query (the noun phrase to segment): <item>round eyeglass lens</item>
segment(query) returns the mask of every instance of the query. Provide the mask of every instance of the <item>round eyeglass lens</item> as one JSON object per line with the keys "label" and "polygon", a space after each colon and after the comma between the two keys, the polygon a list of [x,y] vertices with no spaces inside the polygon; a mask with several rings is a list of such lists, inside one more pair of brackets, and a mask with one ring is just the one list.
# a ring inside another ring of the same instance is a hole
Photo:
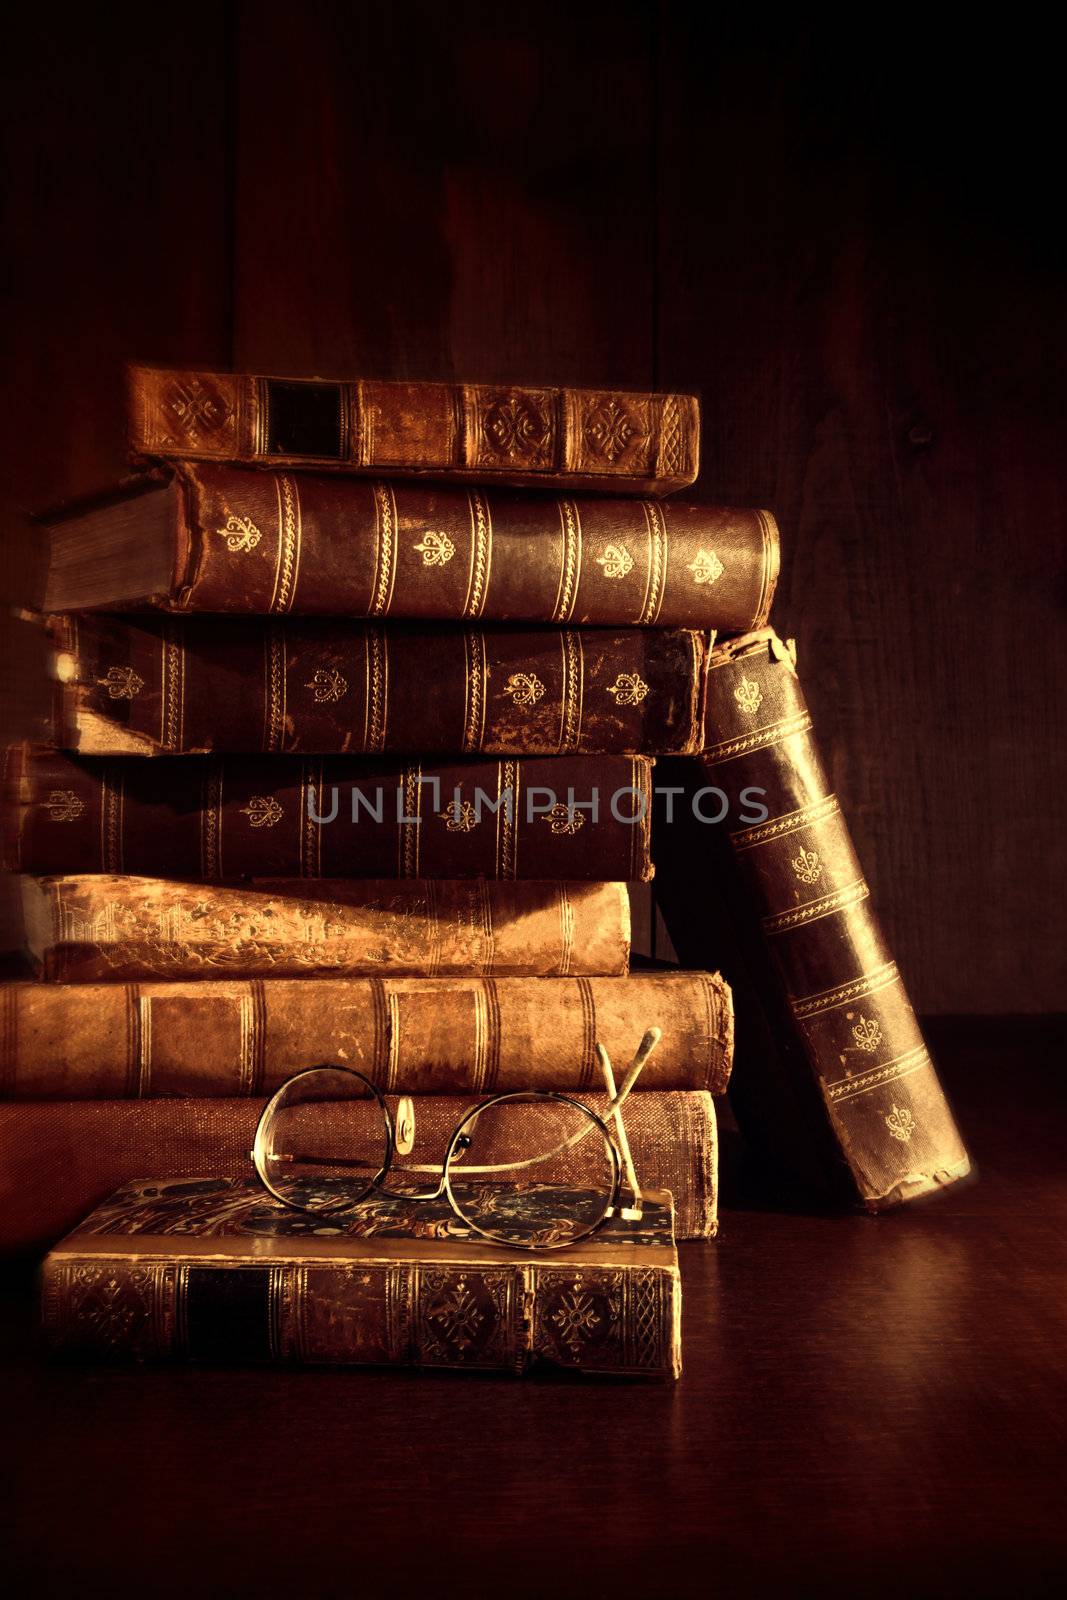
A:
{"label": "round eyeglass lens", "polygon": [[500,1243],[526,1248],[549,1249],[567,1247],[592,1232],[604,1219],[614,1200],[618,1182],[618,1159],[603,1124],[586,1108],[565,1098],[532,1092],[504,1096],[473,1109],[455,1131],[446,1158],[446,1181],[452,1202],[460,1216],[480,1235]]}
{"label": "round eyeglass lens", "polygon": [[383,1100],[371,1084],[356,1072],[323,1066],[300,1073],[283,1085],[269,1104],[257,1132],[254,1158],[257,1171],[271,1193],[286,1204],[306,1211],[326,1213],[348,1209],[369,1193],[388,1166],[391,1147],[390,1127]]}

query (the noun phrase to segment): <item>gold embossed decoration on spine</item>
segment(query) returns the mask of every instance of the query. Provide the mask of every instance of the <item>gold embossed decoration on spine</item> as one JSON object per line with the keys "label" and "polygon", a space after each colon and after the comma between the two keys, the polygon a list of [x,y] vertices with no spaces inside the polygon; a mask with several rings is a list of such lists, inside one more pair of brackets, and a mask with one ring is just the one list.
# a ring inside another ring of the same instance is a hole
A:
{"label": "gold embossed decoration on spine", "polygon": [[771,811],[769,819],[734,829],[728,838],[744,886],[743,911],[760,929],[795,1032],[795,1041],[814,1074],[836,1143],[865,1206],[876,1210],[945,1186],[968,1173],[969,1162],[899,973],[886,948],[844,817],[829,784],[811,733],[811,720],[797,674],[795,650],[769,629],[721,644],[713,652],[709,678],[704,765],[709,780],[731,796],[731,815],[740,814],[744,789],[756,788]]}

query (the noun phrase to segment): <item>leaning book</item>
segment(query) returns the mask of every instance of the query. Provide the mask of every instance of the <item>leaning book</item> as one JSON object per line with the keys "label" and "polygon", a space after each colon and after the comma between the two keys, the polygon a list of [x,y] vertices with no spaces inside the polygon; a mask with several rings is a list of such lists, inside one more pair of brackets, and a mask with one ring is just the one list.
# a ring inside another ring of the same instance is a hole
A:
{"label": "leaning book", "polygon": [[[323,1228],[323,1220],[281,1209],[249,1178],[133,1182],[120,1190],[50,1252],[42,1267],[42,1318],[47,1341],[59,1353],[144,1360],[392,1365],[444,1369],[525,1371],[538,1368],[668,1378],[681,1375],[681,1295],[671,1196],[665,1190],[645,1195],[641,1222],[611,1219],[597,1232],[567,1249],[532,1252],[481,1244],[464,1235],[446,1203],[416,1206],[381,1197]],[[562,1230],[574,1196],[561,1189],[556,1201]]]}

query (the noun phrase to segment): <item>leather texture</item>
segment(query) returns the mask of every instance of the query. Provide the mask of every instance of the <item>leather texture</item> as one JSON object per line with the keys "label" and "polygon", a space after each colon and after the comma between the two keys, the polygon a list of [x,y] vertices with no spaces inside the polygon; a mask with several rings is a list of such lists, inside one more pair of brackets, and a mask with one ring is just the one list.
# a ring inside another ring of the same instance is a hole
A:
{"label": "leather texture", "polygon": [[306,1066],[332,1061],[358,1069],[388,1092],[484,1094],[533,1088],[585,1093],[602,1088],[593,1045],[603,1043],[617,1068],[630,1061],[645,1031],[655,1023],[664,1035],[640,1077],[641,1090],[698,1089],[721,1094],[728,1083],[733,1053],[733,1014],[729,988],[716,973],[648,972],[622,977],[510,978],[327,978],[64,984],[13,982],[0,985],[0,1099],[60,1100],[267,1094]]}
{"label": "leather texture", "polygon": [[731,816],[738,817],[744,788],[762,788],[771,816],[765,821],[731,830],[730,845],[743,885],[745,909],[769,950],[787,1008],[793,1041],[814,1074],[836,1144],[866,1207],[879,1209],[945,1186],[969,1172],[968,1157],[928,1052],[901,975],[885,944],[847,825],[820,759],[792,648],[769,629],[723,643],[712,653],[702,768],[707,780],[731,797]]}
{"label": "leather texture", "polygon": [[247,877],[466,878],[622,881],[650,878],[649,819],[651,764],[647,758],[614,756],[419,762],[345,757],[305,758],[280,755],[241,757],[100,758],[13,747],[5,757],[3,859],[5,870],[39,874],[93,872],[142,874],[208,882]]}
{"label": "leather texture", "polygon": [[558,486],[660,496],[693,483],[699,467],[699,408],[695,396],[578,389],[408,382],[298,380],[133,366],[128,371],[129,445],[134,456],[320,467],[345,472],[387,472],[529,486]]}
{"label": "leather texture", "polygon": [[[490,1247],[456,1235],[455,1220],[444,1201],[422,1207],[372,1200],[346,1217],[332,1219],[330,1238],[317,1237],[309,1220],[265,1202],[254,1183],[239,1180],[163,1181],[128,1185],[47,1255],[40,1275],[44,1336],[54,1348],[83,1355],[186,1360],[371,1364],[522,1371],[538,1365],[640,1376],[677,1377],[681,1371],[679,1274],[670,1194],[648,1194],[641,1223],[610,1220],[599,1232],[556,1255]],[[577,1200],[560,1194],[556,1216],[562,1222]]]}
{"label": "leather texture", "polygon": [[377,625],[340,619],[126,618],[89,613],[52,619],[59,697],[54,743],[87,754],[249,752],[550,755],[580,753],[683,753],[700,748],[709,636],[690,631]]}

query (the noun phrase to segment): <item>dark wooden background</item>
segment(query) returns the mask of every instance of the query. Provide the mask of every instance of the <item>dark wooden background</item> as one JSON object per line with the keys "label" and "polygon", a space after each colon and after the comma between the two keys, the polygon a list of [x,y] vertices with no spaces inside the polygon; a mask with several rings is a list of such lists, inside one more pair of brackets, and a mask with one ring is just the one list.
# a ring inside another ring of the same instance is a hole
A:
{"label": "dark wooden background", "polygon": [[921,1010],[1013,1013],[1062,1007],[1066,680],[1062,501],[1064,325],[1056,52],[1011,18],[950,28],[926,13],[885,12],[826,27],[733,18],[720,7],[635,1],[500,6],[465,3],[187,3],[179,9],[135,5],[23,7],[8,41],[4,477],[5,586],[18,594],[26,510],[107,481],[121,470],[121,362],[131,357],[299,374],[409,376],[693,387],[704,402],[703,497],[770,505],[782,524],[787,562],[775,622],[800,642],[802,671],[877,899]]}

